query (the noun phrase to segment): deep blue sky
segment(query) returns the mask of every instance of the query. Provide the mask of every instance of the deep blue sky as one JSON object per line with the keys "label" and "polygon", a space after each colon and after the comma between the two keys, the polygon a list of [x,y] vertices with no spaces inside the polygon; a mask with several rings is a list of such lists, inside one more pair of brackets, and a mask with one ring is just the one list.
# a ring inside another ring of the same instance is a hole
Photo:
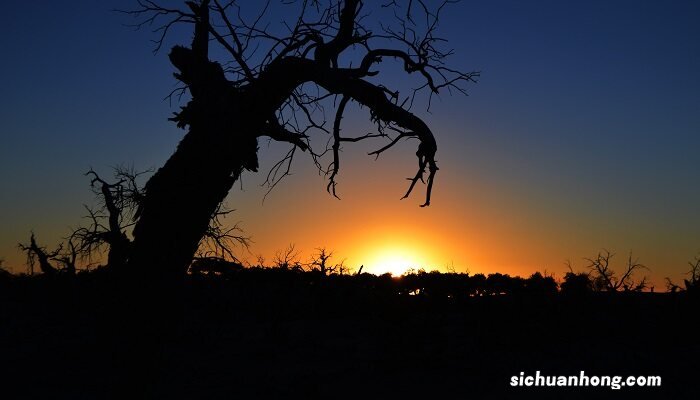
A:
{"label": "deep blue sky", "polygon": [[[470,97],[442,97],[429,113],[416,111],[434,127],[441,146],[438,155],[442,168],[434,204],[462,217],[464,243],[453,244],[446,259],[475,271],[521,271],[547,267],[558,272],[564,259],[578,260],[608,246],[622,253],[632,250],[651,266],[654,277],[680,277],[686,262],[700,252],[700,159],[700,23],[700,3],[693,1],[509,1],[463,2],[451,8],[441,24],[442,32],[456,52],[450,64],[461,69],[482,71],[480,82],[470,87]],[[153,56],[152,34],[121,26],[130,20],[109,10],[130,5],[129,1],[39,1],[6,3],[0,16],[0,44],[4,54],[0,66],[3,85],[0,95],[0,184],[0,257],[17,269],[22,260],[14,246],[33,229],[50,245],[80,221],[81,204],[92,201],[83,173],[91,166],[103,171],[118,163],[132,164],[141,169],[161,166],[183,134],[165,119],[178,107],[163,100],[175,84],[165,50]],[[272,212],[276,199],[291,193],[295,181],[285,184],[264,208],[260,204],[259,175],[245,179],[248,190],[234,199],[245,227],[257,240],[255,253],[269,253],[291,239],[275,236],[263,214],[276,214],[276,224],[298,225],[301,221]],[[418,210],[416,204],[397,203],[401,188],[389,198],[399,211],[386,220],[400,219]],[[316,176],[301,163],[296,184]],[[314,197],[329,201],[322,184],[310,185]],[[447,227],[454,219],[438,214],[430,221]],[[500,243],[500,254],[475,256],[478,248],[489,248],[494,254]],[[188,36],[175,34],[170,42],[187,41]],[[349,182],[347,207],[354,208]],[[413,165],[410,148],[402,154]]]}

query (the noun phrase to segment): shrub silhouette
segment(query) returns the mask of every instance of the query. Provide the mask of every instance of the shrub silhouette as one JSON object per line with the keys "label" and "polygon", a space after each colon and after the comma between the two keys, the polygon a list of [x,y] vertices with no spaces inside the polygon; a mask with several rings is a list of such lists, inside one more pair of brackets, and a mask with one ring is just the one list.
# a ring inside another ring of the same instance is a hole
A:
{"label": "shrub silhouette", "polygon": [[3,265],[5,260],[1,259],[0,260],[0,281],[10,281],[14,275],[8,271]]}
{"label": "shrub silhouette", "polygon": [[578,296],[584,295],[593,291],[593,283],[588,273],[582,272],[577,273],[572,271],[570,271],[565,274],[563,281],[560,286],[560,289],[562,294]]}
{"label": "shrub silhouette", "polygon": [[556,280],[551,276],[546,276],[539,272],[534,272],[525,282],[525,288],[528,293],[544,295],[551,295],[556,294],[558,290],[558,286]]}

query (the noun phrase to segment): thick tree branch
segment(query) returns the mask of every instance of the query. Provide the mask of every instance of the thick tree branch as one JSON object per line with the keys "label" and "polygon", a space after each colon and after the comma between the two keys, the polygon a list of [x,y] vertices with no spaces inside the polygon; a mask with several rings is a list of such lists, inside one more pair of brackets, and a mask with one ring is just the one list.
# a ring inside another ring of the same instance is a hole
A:
{"label": "thick tree branch", "polygon": [[324,64],[330,62],[332,66],[338,67],[338,57],[345,49],[354,44],[360,42],[367,38],[358,37],[354,35],[356,18],[362,5],[362,0],[345,0],[342,9],[339,14],[339,23],[337,35],[332,40],[317,47],[315,53],[315,59]]}
{"label": "thick tree branch", "polygon": [[261,132],[260,136],[267,136],[277,141],[282,141],[291,143],[298,147],[303,151],[308,150],[308,145],[302,140],[306,138],[306,136],[301,134],[295,133],[285,129],[279,123],[274,116],[267,121]]}
{"label": "thick tree branch", "polygon": [[329,182],[326,190],[333,194],[334,197],[339,198],[336,193],[336,183],[335,178],[338,173],[340,166],[340,159],[339,155],[341,138],[340,133],[341,123],[346,106],[351,97],[348,96],[343,96],[337,108],[333,129],[334,141],[332,147],[333,154],[332,171],[329,178]]}
{"label": "thick tree branch", "polygon": [[412,136],[418,138],[420,142],[416,154],[418,158],[419,166],[417,173],[411,180],[411,184],[402,199],[409,196],[418,180],[422,180],[427,168],[428,173],[426,199],[422,207],[430,205],[433,180],[438,169],[435,158],[437,146],[433,133],[423,121],[410,112],[393,103],[387,98],[383,89],[366,81],[354,77],[355,73],[347,74],[340,70],[313,68],[316,73],[311,79],[328,91],[346,96],[369,108],[374,119],[393,123],[407,130],[406,136]]}

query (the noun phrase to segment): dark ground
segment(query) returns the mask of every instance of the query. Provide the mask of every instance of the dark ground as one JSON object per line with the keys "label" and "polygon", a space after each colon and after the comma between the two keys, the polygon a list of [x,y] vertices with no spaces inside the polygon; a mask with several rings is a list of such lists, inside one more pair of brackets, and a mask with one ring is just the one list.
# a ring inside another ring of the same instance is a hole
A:
{"label": "dark ground", "polygon": [[[0,398],[90,399],[111,398],[456,398],[665,398],[700,398],[698,387],[700,344],[697,332],[698,302],[681,294],[593,294],[575,298],[559,295],[508,295],[458,299],[397,295],[380,287],[354,287],[326,284],[322,279],[312,284],[279,280],[227,281],[189,278],[184,284],[135,288],[95,279],[62,280],[28,279],[0,283]],[[587,375],[661,375],[662,388],[582,388],[562,389],[510,388],[510,377],[519,373],[534,374],[538,369],[542,374],[577,375],[583,369]]]}

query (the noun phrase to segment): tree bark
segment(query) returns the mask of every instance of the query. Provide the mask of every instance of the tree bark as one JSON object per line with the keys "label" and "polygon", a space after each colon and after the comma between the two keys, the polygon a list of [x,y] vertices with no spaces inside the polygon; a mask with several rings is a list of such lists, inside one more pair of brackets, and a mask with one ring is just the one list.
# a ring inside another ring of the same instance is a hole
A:
{"label": "tree bark", "polygon": [[[245,135],[237,135],[226,128],[237,113],[230,110],[226,115],[219,110],[205,110],[196,118],[203,123],[194,123],[174,153],[166,163],[147,183],[145,198],[135,230],[129,265],[147,273],[152,272],[158,275],[172,273],[181,275],[186,271],[209,224],[218,206],[224,199],[244,168],[249,167],[248,160],[256,156],[257,150],[256,140]],[[239,129],[243,130],[248,124],[240,124]]]}
{"label": "tree bark", "polygon": [[173,120],[181,127],[189,126],[189,130],[169,160],[148,181],[145,188],[145,197],[137,213],[139,218],[133,232],[134,236],[127,269],[139,274],[152,275],[155,279],[170,276],[181,276],[185,273],[216,210],[244,169],[257,170],[257,133],[265,122],[258,117],[243,94],[228,82],[220,65],[208,60],[208,2],[203,2],[199,9],[193,9],[200,14],[201,21],[197,25],[191,49],[175,46],[168,57],[179,72],[175,76],[189,87],[192,99]]}

